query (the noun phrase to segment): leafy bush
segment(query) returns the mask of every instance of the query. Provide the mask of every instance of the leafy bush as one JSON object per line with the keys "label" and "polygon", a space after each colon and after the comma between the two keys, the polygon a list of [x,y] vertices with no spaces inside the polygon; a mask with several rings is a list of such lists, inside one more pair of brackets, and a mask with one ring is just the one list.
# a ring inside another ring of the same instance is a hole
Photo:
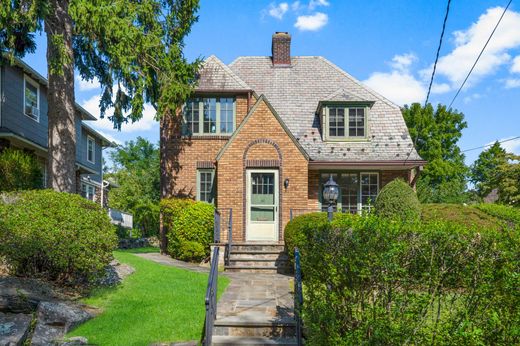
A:
{"label": "leafy bush", "polygon": [[212,241],[213,237],[214,213],[214,207],[208,203],[202,202],[196,202],[190,199],[173,198],[161,201],[161,209],[164,225],[167,229],[167,234],[168,244],[167,249],[169,254],[173,257],[181,260],[192,261],[200,261],[209,255],[210,249],[209,245]]}
{"label": "leafy bush", "polygon": [[415,192],[413,190],[403,179],[395,179],[382,188],[375,202],[375,209],[377,214],[383,217],[402,220],[405,221],[416,221],[420,218],[421,210],[420,203]]}
{"label": "leafy bush", "polygon": [[302,215],[296,217],[287,224],[284,231],[284,238],[288,256],[291,262],[294,260],[294,249],[297,247],[302,248],[308,236],[308,233],[316,230],[321,227],[322,224],[327,223],[327,214],[322,212],[316,212]]}
{"label": "leafy bush", "polygon": [[354,345],[361,344],[384,345],[419,344],[458,345],[478,344],[511,345],[520,343],[520,296],[517,291],[520,280],[520,233],[507,229],[499,232],[485,229],[473,230],[452,222],[435,222],[422,224],[402,223],[372,215],[364,217],[344,215],[332,224],[323,223],[312,232],[307,232],[302,244],[302,266],[304,285],[303,317],[307,335],[307,342],[312,345]]}
{"label": "leafy bush", "polygon": [[106,212],[94,203],[74,194],[60,193],[49,190],[33,190],[8,195],[8,202],[0,205],[0,255],[3,256],[8,266],[15,274],[28,276],[39,275],[50,280],[71,283],[84,283],[92,280],[103,274],[106,266],[112,259],[112,251],[117,245],[115,230]]}
{"label": "leafy bush", "polygon": [[509,206],[496,204],[481,204],[474,206],[478,209],[490,215],[503,220],[507,221],[507,222],[516,226],[520,226],[520,208],[517,208]]}
{"label": "leafy bush", "polygon": [[449,221],[470,228],[478,229],[482,228],[499,230],[503,229],[505,225],[501,220],[486,213],[472,206],[467,206],[459,204],[424,204],[422,207],[422,220],[426,222],[441,221]]}
{"label": "leafy bush", "polygon": [[37,189],[42,187],[42,174],[40,165],[34,156],[17,149],[7,148],[0,152],[0,192],[5,192],[23,190]]}

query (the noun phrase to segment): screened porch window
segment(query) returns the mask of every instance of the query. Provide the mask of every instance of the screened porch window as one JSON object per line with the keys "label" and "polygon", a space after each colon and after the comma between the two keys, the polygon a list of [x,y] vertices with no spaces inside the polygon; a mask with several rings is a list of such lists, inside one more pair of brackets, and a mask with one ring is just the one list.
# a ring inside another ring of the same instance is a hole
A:
{"label": "screened porch window", "polygon": [[[324,172],[320,174],[320,192],[319,197],[322,198],[322,190],[325,183],[331,176],[338,184],[340,188],[340,193],[336,205],[333,206],[335,211],[340,211],[346,213],[356,213],[362,210],[369,210],[371,205],[374,203],[379,191],[379,173],[375,172]],[[328,206],[328,202],[321,201],[321,211],[327,211]]]}

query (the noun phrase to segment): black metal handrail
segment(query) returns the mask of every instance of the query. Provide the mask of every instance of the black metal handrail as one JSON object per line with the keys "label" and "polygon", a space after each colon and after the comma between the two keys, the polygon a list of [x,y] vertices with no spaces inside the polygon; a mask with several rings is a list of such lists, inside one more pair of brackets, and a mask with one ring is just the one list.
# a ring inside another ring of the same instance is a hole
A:
{"label": "black metal handrail", "polygon": [[294,285],[295,289],[294,300],[294,309],[296,324],[296,331],[297,345],[300,346],[302,345],[302,319],[301,315],[302,311],[303,299],[302,285],[301,274],[300,253],[297,247],[294,251],[294,262],[295,268]]}
{"label": "black metal handrail", "polygon": [[207,289],[205,299],[205,321],[203,343],[204,346],[209,346],[212,344],[212,340],[214,323],[217,313],[217,299],[218,277],[218,271],[219,249],[220,249],[217,245],[213,250],[213,257],[211,263],[211,267],[209,276]]}
{"label": "black metal handrail", "polygon": [[221,225],[221,216],[220,212],[216,209],[215,208],[214,215],[214,243],[220,243],[221,237],[220,233]]}
{"label": "black metal handrail", "polygon": [[232,229],[233,221],[232,212],[232,208],[230,208],[229,211],[228,230],[228,241],[226,246],[225,253],[224,257],[225,265],[229,265],[230,263],[230,256],[232,245]]}

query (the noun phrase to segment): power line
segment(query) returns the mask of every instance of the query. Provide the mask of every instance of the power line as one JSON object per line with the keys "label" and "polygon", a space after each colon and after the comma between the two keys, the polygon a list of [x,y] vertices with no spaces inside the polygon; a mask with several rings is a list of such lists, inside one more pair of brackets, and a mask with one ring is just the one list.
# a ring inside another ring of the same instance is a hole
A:
{"label": "power line", "polygon": [[500,144],[503,143],[508,142],[513,140],[518,139],[520,138],[520,136],[515,136],[517,137],[510,138],[505,140],[493,142],[493,143],[469,149],[463,150],[462,151],[462,152],[466,152],[475,150],[484,148],[489,147],[493,145],[497,142]]}
{"label": "power line", "polygon": [[503,18],[513,0],[509,0],[509,1],[502,14],[486,42],[474,63],[466,77],[455,95],[452,100],[448,107],[448,110],[452,106],[455,100],[464,86],[475,67],[487,46],[494,34],[496,30]]}
{"label": "power line", "polygon": [[[450,9],[451,0],[448,0],[447,4],[446,11],[442,27],[439,43],[436,53],[436,56],[430,81],[426,99],[425,101],[424,108],[426,108],[430,94],[434,78],[436,71],[438,61],[442,44],[446,26],[447,21]],[[412,147],[409,152],[406,158],[405,163],[407,162],[412,152],[416,146],[418,137],[419,137],[419,133],[417,130],[417,134]]]}
{"label": "power line", "polygon": [[436,54],[436,56],[430,81],[427,94],[426,100],[424,106],[425,108],[427,104],[429,99],[429,98],[433,82],[436,71],[438,61],[443,40],[443,38],[448,17],[450,8],[451,0],[448,0],[445,16],[442,27],[439,43]]}

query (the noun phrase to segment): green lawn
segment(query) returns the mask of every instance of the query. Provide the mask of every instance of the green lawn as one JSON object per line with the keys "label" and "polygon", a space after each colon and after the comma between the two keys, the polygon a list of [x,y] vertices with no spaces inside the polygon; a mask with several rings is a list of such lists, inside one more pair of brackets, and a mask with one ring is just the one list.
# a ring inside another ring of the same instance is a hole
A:
{"label": "green lawn", "polygon": [[[154,342],[168,342],[194,340],[200,340],[203,328],[205,308],[204,303],[204,298],[207,285],[208,275],[179,269],[162,265],[143,259],[131,253],[136,250],[114,251],[114,257],[122,263],[126,263],[134,267],[136,271],[125,279],[122,284],[114,288],[97,289],[83,302],[103,309],[103,313],[72,331],[68,336],[86,336],[91,344],[100,345],[119,346],[148,345]],[[229,283],[229,279],[221,276],[219,280],[219,295]]]}

